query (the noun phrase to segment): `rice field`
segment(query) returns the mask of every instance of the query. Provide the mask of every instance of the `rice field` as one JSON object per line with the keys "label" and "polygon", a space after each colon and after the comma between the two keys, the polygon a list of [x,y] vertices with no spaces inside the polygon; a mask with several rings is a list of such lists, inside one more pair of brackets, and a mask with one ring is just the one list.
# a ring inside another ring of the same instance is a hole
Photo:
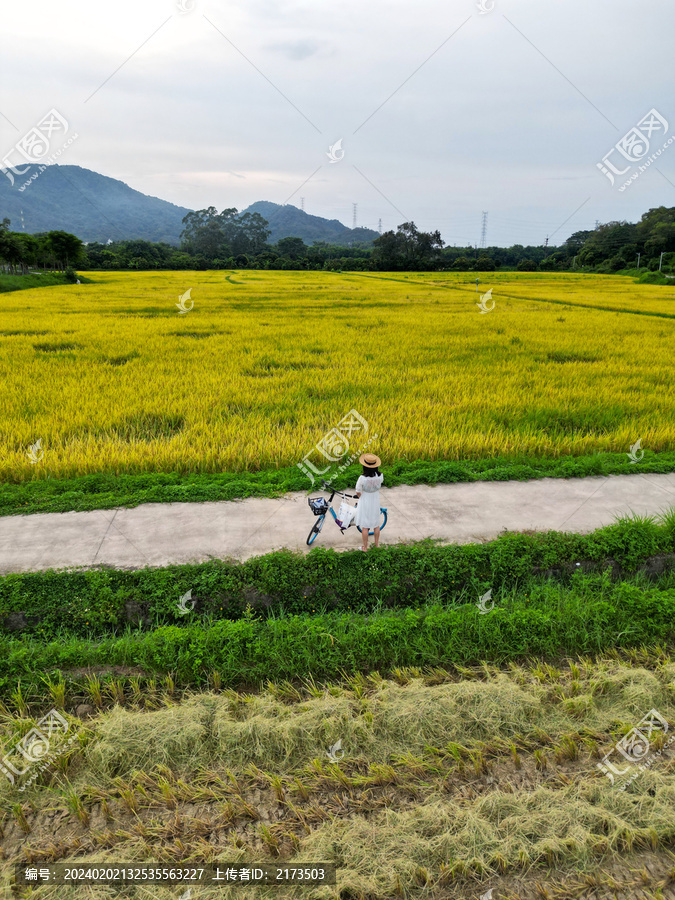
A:
{"label": "rice field", "polygon": [[[388,463],[397,460],[473,459],[512,454],[546,457],[626,450],[638,439],[653,451],[675,450],[675,411],[669,395],[674,378],[675,286],[640,285],[620,276],[524,273],[482,273],[477,292],[474,273],[380,273],[268,272],[249,270],[228,272],[83,273],[92,283],[11,292],[0,296],[0,366],[4,387],[0,421],[0,477],[7,482],[103,473],[262,471],[296,464],[353,408],[379,437],[370,447]],[[476,302],[490,288],[495,308],[482,314]],[[40,462],[32,464],[27,450],[40,440]],[[176,304],[190,288],[185,314]]]}
{"label": "rice field", "polygon": [[[652,706],[672,721],[674,661],[662,651],[632,653],[629,666],[621,656],[569,659],[558,667],[535,661],[503,671],[486,665],[458,671],[397,669],[390,678],[358,675],[340,683],[269,684],[254,695],[218,689],[179,698],[170,682],[154,693],[121,691],[112,707],[98,673],[88,676],[91,703],[78,707],[77,716],[60,709],[80,741],[21,795],[0,780],[0,874],[6,882],[15,867],[59,862],[80,867],[114,867],[132,859],[149,866],[239,865],[336,866],[336,884],[318,887],[227,885],[129,885],[124,897],[208,900],[269,898],[455,900],[543,900],[649,900],[672,898],[675,881],[672,811],[675,800],[674,757],[664,732],[653,738],[652,765],[632,766],[637,775],[624,791],[604,777],[597,764]],[[40,884],[17,890],[15,896],[55,900],[111,898],[113,889],[102,884],[83,887]],[[28,715],[2,710],[0,716],[15,742],[34,724]]]}

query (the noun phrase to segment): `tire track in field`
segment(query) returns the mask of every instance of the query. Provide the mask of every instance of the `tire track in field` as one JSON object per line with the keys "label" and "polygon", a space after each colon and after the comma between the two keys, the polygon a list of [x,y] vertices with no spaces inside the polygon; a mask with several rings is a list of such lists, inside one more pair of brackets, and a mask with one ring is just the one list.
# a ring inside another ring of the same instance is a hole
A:
{"label": "tire track in field", "polygon": [[[675,314],[620,308],[575,302],[570,300],[558,300],[550,298],[534,297],[526,297],[510,294],[500,293],[501,297],[525,302],[530,301],[582,308],[587,308],[602,311],[609,311],[627,314],[675,319]],[[467,288],[458,286],[445,285],[408,280],[386,276],[373,276],[360,273],[349,273],[357,276],[377,280],[388,280],[397,281],[408,285],[414,284],[428,288],[434,288],[470,292]]]}

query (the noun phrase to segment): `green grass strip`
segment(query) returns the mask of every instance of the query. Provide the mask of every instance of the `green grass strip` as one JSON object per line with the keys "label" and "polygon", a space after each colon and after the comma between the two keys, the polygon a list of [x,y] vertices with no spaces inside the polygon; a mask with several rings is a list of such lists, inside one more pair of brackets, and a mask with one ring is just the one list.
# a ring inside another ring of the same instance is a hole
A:
{"label": "green grass strip", "polygon": [[336,613],[291,616],[264,620],[249,615],[237,621],[219,621],[209,625],[163,626],[147,634],[133,633],[100,641],[65,639],[47,643],[32,639],[0,638],[0,697],[8,699],[20,681],[24,698],[36,690],[44,694],[43,674],[69,676],[69,669],[91,666],[137,666],[147,673],[172,673],[181,686],[204,686],[211,672],[219,671],[224,687],[300,678],[335,679],[346,673],[378,670],[383,675],[396,666],[439,666],[476,663],[483,660],[501,664],[533,657],[546,658],[596,653],[611,648],[627,648],[656,642],[668,645],[675,637],[675,587],[665,588],[620,582],[613,585],[607,574],[591,576],[578,575],[568,587],[550,582],[541,585],[530,594],[495,595],[495,608],[482,615],[474,603],[453,607],[435,603],[416,609],[383,611],[367,615]]}
{"label": "green grass strip", "polygon": [[[271,471],[209,474],[184,473],[100,474],[57,480],[46,478],[0,485],[0,515],[94,510],[136,506],[145,503],[201,502],[240,499],[248,497],[277,497],[291,490],[319,494],[318,484],[313,485],[296,465]],[[599,453],[577,457],[569,456],[548,459],[520,456],[461,461],[427,460],[385,462],[386,486],[487,481],[525,480],[548,477],[567,478],[646,473],[669,473],[675,471],[675,451],[655,452],[646,450],[640,462],[631,464],[627,453]],[[334,483],[337,489],[353,488],[362,469],[357,464],[346,469]]]}
{"label": "green grass strip", "polygon": [[[0,578],[0,630],[16,630],[48,640],[57,634],[96,638],[123,630],[129,624],[141,624],[146,630],[163,625],[218,619],[238,620],[249,608],[265,617],[326,612],[368,612],[378,605],[384,608],[416,607],[434,597],[453,604],[474,601],[489,589],[523,587],[549,575],[564,583],[574,570],[600,570],[611,564],[620,578],[644,568],[647,574],[660,574],[653,560],[660,560],[662,572],[675,569],[675,509],[659,524],[648,517],[627,517],[587,535],[551,532],[530,534],[507,533],[486,544],[439,545],[429,540],[413,544],[384,546],[367,554],[318,548],[305,555],[285,550],[239,562],[220,561],[127,571],[109,568],[15,573]],[[181,614],[178,602],[190,590],[188,613]]]}
{"label": "green grass strip", "polygon": [[[0,273],[0,292],[8,292],[28,289],[67,284],[69,283],[63,273],[34,273],[23,275],[12,275]],[[78,275],[82,283],[91,281]]]}

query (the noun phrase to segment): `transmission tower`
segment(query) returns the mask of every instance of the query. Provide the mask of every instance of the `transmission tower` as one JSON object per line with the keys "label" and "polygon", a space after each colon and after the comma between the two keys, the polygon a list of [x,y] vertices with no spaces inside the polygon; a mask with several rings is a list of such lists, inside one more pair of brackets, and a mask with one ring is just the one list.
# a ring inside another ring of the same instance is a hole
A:
{"label": "transmission tower", "polygon": [[382,220],[383,219],[379,218],[378,223],[378,232],[381,236],[382,232]]}
{"label": "transmission tower", "polygon": [[301,209],[304,213],[305,209],[305,198],[303,197],[300,198],[301,205]]}
{"label": "transmission tower", "polygon": [[482,214],[481,237],[481,249],[484,249],[486,246],[487,222],[488,215],[488,211],[483,211]]}
{"label": "transmission tower", "polygon": [[357,203],[355,202],[352,204],[353,208],[353,221],[352,228],[356,228],[357,226]]}

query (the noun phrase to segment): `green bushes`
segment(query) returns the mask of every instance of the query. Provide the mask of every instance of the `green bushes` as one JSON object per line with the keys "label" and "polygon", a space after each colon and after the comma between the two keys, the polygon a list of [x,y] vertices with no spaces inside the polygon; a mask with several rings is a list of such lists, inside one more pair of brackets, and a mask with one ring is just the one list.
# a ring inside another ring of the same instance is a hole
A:
{"label": "green bushes", "polygon": [[[648,517],[626,517],[618,523],[596,531],[587,537],[588,557],[596,560],[608,555],[607,548],[612,547],[611,555],[621,560],[622,567],[629,571],[634,571],[643,560],[660,552],[659,533],[652,528]],[[673,519],[672,514],[665,519],[666,547],[668,544],[667,534],[672,537]]]}
{"label": "green bushes", "polygon": [[[140,678],[154,696],[158,673],[182,687],[202,687],[208,683],[237,687],[309,677],[328,681],[356,671],[388,671],[401,666],[446,666],[592,653],[610,648],[672,642],[675,637],[675,513],[669,513],[659,525],[649,518],[628,518],[588,535],[553,533],[528,535],[508,533],[488,544],[438,546],[432,542],[380,548],[367,554],[316,549],[305,556],[285,551],[239,563],[219,562],[136,571],[98,570],[12,574],[0,579],[0,614],[5,629],[0,635],[0,699],[11,706],[25,702],[45,705],[64,679],[70,705],[87,699],[82,670],[98,670],[111,680],[109,697],[123,697],[125,679]],[[189,589],[196,606],[181,616],[177,601]],[[490,587],[494,606],[481,614],[476,601]],[[137,696],[140,682],[129,686]]]}
{"label": "green bushes", "polygon": [[149,633],[134,632],[96,642],[63,636],[50,644],[31,638],[0,637],[0,698],[7,704],[20,681],[23,698],[45,700],[44,675],[67,682],[70,702],[78,680],[73,670],[83,667],[141,667],[142,678],[154,681],[157,675],[170,673],[180,687],[203,687],[215,671],[223,688],[302,678],[336,679],[353,672],[378,670],[382,674],[402,666],[442,666],[474,664],[482,660],[500,663],[532,657],[549,658],[592,653],[613,648],[672,642],[675,637],[675,587],[645,586],[635,582],[612,583],[608,573],[587,576],[577,571],[567,586],[550,582],[532,586],[528,592],[494,591],[495,607],[482,615],[474,602],[454,606],[437,602],[415,609],[386,610],[369,614],[333,612],[262,619],[249,610],[240,620],[162,626]]}
{"label": "green bushes", "polygon": [[[534,583],[542,574],[565,580],[578,564],[586,571],[603,567],[608,559],[619,574],[634,573],[649,557],[672,555],[668,562],[675,566],[675,517],[671,513],[660,526],[648,519],[628,518],[588,535],[552,532],[530,535],[507,533],[491,543],[441,546],[428,541],[409,545],[386,546],[365,554],[318,548],[304,556],[284,550],[241,563],[213,561],[208,563],[128,571],[110,569],[12,574],[0,578],[0,622],[5,632],[19,632],[48,640],[58,633],[97,638],[122,631],[128,624],[146,630],[171,623],[184,627],[187,621],[239,620],[248,608],[265,619],[284,613],[299,615],[335,611],[369,611],[376,607],[393,609],[419,606],[434,598],[450,605],[474,601],[489,588],[495,591]],[[195,606],[187,616],[179,612],[179,599],[190,589]]]}
{"label": "green bushes", "polygon": [[[13,275],[0,273],[0,292],[5,292],[49,286],[60,285],[67,283],[74,283],[77,279],[77,273],[74,279],[67,277],[64,273],[42,272],[20,275]],[[83,281],[89,281],[89,279],[80,279]]]}

